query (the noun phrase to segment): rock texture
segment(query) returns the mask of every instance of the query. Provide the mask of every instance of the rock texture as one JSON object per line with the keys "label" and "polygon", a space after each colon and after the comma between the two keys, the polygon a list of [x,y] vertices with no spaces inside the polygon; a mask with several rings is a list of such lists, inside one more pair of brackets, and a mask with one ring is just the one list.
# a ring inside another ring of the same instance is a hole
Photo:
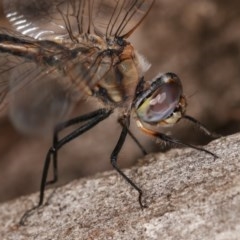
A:
{"label": "rock texture", "polygon": [[240,133],[228,137],[224,137],[214,141],[205,148],[217,154],[220,158],[216,159],[205,153],[190,149],[175,149],[163,154],[151,154],[140,160],[137,166],[124,170],[126,174],[137,182],[144,192],[144,198],[148,205],[147,209],[141,210],[137,201],[137,193],[114,171],[107,172],[90,177],[74,181],[63,187],[47,191],[47,204],[34,212],[27,220],[26,226],[19,226],[18,222],[22,214],[37,202],[38,194],[20,198],[0,205],[0,239],[59,239],[157,239],[218,239],[227,240],[240,239]]}

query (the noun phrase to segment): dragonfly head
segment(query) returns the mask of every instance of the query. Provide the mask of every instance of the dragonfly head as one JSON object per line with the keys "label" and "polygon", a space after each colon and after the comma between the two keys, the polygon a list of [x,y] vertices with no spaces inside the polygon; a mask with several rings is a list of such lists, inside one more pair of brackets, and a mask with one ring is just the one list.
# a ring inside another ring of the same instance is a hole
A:
{"label": "dragonfly head", "polygon": [[173,125],[181,119],[185,113],[187,104],[182,92],[182,86],[181,81],[177,75],[173,73],[167,73],[159,76],[152,82],[149,88],[145,90],[140,93],[135,102],[135,107],[137,116],[140,121],[153,125],[159,125],[166,126]]}

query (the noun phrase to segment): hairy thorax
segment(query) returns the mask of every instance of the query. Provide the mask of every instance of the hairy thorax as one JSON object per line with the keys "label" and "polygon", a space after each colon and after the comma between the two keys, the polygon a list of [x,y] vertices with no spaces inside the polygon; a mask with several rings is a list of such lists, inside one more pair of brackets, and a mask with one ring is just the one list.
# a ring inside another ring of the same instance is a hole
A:
{"label": "hairy thorax", "polygon": [[72,77],[76,89],[83,91],[89,95],[94,96],[101,100],[105,104],[107,104],[113,107],[117,106],[119,107],[130,108],[132,102],[135,94],[136,87],[143,72],[147,65],[142,56],[138,54],[130,43],[120,38],[103,38],[96,35],[84,34],[78,38],[76,43],[71,43],[71,46],[69,46],[76,55],[76,58],[72,60],[69,64],[65,66],[66,70]]}

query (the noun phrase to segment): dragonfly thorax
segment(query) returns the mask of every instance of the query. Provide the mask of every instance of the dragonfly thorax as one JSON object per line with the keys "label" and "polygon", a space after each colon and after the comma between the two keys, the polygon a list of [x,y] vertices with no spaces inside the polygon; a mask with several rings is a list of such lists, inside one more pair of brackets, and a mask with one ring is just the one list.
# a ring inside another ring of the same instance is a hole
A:
{"label": "dragonfly thorax", "polygon": [[[85,66],[87,74],[83,76],[84,81],[86,84],[85,88],[87,93],[101,99],[104,104],[109,104],[113,106],[130,106],[135,94],[135,90],[139,80],[140,69],[139,68],[139,57],[130,43],[123,39],[119,38],[103,38],[96,35],[89,35],[81,36],[80,46],[87,45],[88,53],[84,57],[84,62],[81,61]],[[81,49],[78,54],[80,59],[82,56]],[[81,64],[78,69],[84,72]],[[75,45],[76,49],[78,49],[77,44]],[[80,84],[83,84],[82,80]]]}

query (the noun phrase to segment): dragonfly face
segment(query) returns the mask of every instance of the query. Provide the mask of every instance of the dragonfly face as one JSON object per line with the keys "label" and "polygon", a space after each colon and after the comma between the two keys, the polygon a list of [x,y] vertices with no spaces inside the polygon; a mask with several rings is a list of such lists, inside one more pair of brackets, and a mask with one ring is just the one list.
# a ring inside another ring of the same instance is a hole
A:
{"label": "dragonfly face", "polygon": [[136,112],[140,120],[146,123],[154,125],[170,125],[174,124],[180,120],[183,116],[186,110],[186,100],[182,92],[182,86],[180,80],[176,74],[171,73],[167,73],[158,77],[154,80],[149,88],[141,94],[139,98],[136,103]]}

